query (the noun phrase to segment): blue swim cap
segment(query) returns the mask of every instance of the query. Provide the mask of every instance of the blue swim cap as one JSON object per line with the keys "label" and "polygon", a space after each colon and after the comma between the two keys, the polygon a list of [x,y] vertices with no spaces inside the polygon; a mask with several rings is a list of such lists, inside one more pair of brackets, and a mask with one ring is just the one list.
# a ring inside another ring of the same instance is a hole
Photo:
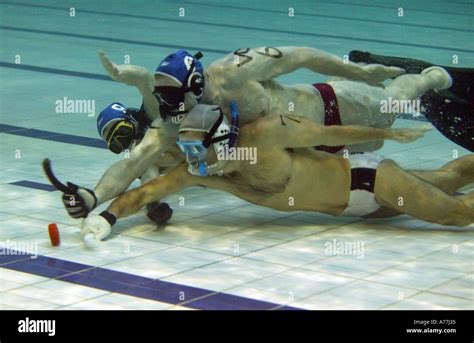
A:
{"label": "blue swim cap", "polygon": [[122,121],[126,118],[126,109],[121,103],[115,102],[105,108],[99,115],[97,119],[97,128],[99,133],[101,137],[105,139],[104,135],[104,131],[107,126],[113,122]]}
{"label": "blue swim cap", "polygon": [[[178,50],[165,58],[159,65],[156,69],[155,73],[164,75],[170,77],[178,82],[179,82],[180,86],[187,85],[192,73],[196,72],[202,74],[204,70],[202,64],[199,60],[199,57],[195,57],[184,50]],[[194,65],[194,70],[190,72],[190,68],[193,63]]]}

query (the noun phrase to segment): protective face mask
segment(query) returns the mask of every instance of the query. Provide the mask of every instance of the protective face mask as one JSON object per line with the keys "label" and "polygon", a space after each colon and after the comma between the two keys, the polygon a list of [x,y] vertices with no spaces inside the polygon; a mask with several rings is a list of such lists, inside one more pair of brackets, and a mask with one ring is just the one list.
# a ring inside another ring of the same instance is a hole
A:
{"label": "protective face mask", "polygon": [[207,153],[207,148],[204,146],[202,141],[197,140],[195,141],[177,141],[176,143],[182,152],[192,157],[200,159],[203,159]]}
{"label": "protective face mask", "polygon": [[123,150],[128,149],[134,138],[135,130],[133,124],[129,121],[125,120],[118,123],[111,131],[108,135],[107,143],[108,149],[115,153],[120,154]]}

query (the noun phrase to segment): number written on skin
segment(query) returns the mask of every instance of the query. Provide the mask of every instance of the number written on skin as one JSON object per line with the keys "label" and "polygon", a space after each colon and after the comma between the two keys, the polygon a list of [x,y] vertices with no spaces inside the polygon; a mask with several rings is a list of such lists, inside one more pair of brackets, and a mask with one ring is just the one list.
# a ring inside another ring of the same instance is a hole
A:
{"label": "number written on skin", "polygon": [[[247,54],[250,50],[250,48],[241,48],[236,50],[233,54],[237,56],[236,63],[237,67],[240,67],[249,62],[253,60],[253,58],[252,57],[247,55]],[[256,51],[258,54],[272,58],[280,58],[284,55],[283,54],[279,49],[272,47],[265,47],[263,51]]]}

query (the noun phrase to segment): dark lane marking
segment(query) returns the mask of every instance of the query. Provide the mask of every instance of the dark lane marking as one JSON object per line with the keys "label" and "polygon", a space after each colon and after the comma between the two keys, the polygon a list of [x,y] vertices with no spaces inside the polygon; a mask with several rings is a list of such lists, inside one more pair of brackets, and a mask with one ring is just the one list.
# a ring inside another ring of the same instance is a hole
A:
{"label": "dark lane marking", "polygon": [[[472,14],[464,12],[456,12],[440,11],[428,10],[430,9],[413,8],[407,7],[403,5],[384,5],[364,3],[355,3],[340,1],[336,1],[332,0],[330,1],[318,0],[326,4],[335,5],[341,5],[357,7],[367,7],[387,9],[394,11],[396,11],[399,7],[403,8],[405,12],[413,12],[432,13],[444,15],[448,14],[452,15],[465,16],[472,17]],[[431,6],[434,4],[430,4]]]}
{"label": "dark lane marking", "polygon": [[18,64],[7,62],[0,61],[0,67],[4,67],[8,68],[32,71],[45,73],[62,75],[76,77],[101,80],[108,81],[113,81],[109,76],[105,75],[98,74],[92,73],[80,72],[54,68],[34,66],[32,65]]}
{"label": "dark lane marking", "polygon": [[184,47],[182,45],[170,44],[165,44],[143,41],[115,38],[82,34],[71,33],[55,31],[34,29],[9,26],[4,25],[0,25],[0,29],[12,31],[33,33],[40,34],[69,37],[102,41],[122,43],[145,46],[161,47],[168,48],[177,49],[181,49],[185,48],[189,50],[197,51],[201,51],[213,53],[230,53],[226,50],[216,49],[197,47],[190,47],[192,46]]}
{"label": "dark lane marking", "polygon": [[[111,42],[116,42],[136,45],[147,46],[162,47],[176,49],[183,49],[216,53],[228,54],[231,51],[226,50],[196,47],[185,47],[181,45],[165,44],[150,42],[106,37],[81,34],[44,30],[8,26],[0,25],[0,29],[13,31],[60,36]],[[348,37],[326,34],[319,34],[304,32],[285,31],[273,29],[264,29],[256,28],[252,30],[276,33],[282,33],[302,36],[306,36],[358,42],[365,42],[385,44],[389,45],[425,48],[455,52],[459,52],[474,53],[474,50],[451,47],[445,47],[433,45],[388,41],[380,39],[372,39],[366,38]],[[232,26],[241,29],[248,29],[248,27],[236,25]]]}
{"label": "dark lane marking", "polygon": [[55,187],[49,184],[41,183],[33,181],[24,180],[20,180],[22,181],[10,182],[9,184],[28,188],[46,191],[50,192],[58,190]]}
{"label": "dark lane marking", "polygon": [[297,310],[297,308],[219,292],[154,279],[93,266],[40,255],[35,258],[30,254],[23,253],[10,249],[3,249],[0,255],[0,267],[53,279],[74,284],[137,297],[202,310],[270,310],[274,309]]}
{"label": "dark lane marking", "polygon": [[[442,30],[465,32],[472,32],[472,29],[453,28],[442,26],[388,21],[365,18],[358,18],[342,16],[326,15],[320,14],[299,12],[296,6],[296,16],[332,19],[348,21],[376,23],[386,25],[393,25],[407,27],[432,28]],[[112,16],[130,18],[134,18],[146,20],[159,20],[171,22],[176,22],[182,25],[185,24],[193,24],[207,26],[218,26],[231,28],[235,25],[229,24],[212,23],[187,19],[186,20],[163,17],[134,14],[130,14],[115,12],[108,12],[84,9],[77,9],[83,13],[96,14],[106,16]],[[194,6],[200,6],[232,9],[256,12],[273,13],[288,15],[287,11],[245,7],[228,5],[216,4],[195,3],[187,1],[181,1],[183,3]],[[1,2],[0,4],[4,4],[13,6],[39,8],[63,11],[69,11],[69,8],[63,7],[52,6],[23,3]],[[248,30],[256,30],[257,28],[248,26]]]}
{"label": "dark lane marking", "polygon": [[5,124],[0,124],[0,133],[2,133],[14,135],[40,139],[64,143],[84,146],[105,149],[107,149],[106,144],[102,139],[93,138],[74,135],[42,130],[28,128]]}

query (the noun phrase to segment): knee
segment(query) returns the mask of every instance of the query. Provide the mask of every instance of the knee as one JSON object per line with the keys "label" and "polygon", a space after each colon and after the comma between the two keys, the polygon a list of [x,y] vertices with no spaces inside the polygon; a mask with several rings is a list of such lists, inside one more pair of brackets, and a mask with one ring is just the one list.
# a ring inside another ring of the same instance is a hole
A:
{"label": "knee", "polygon": [[460,200],[460,204],[450,211],[448,211],[441,216],[439,220],[440,224],[450,226],[455,226],[462,227],[467,226],[473,223],[474,221],[473,215],[470,212],[468,207]]}
{"label": "knee", "polygon": [[439,224],[443,225],[450,226],[464,227],[469,225],[472,224],[472,220],[468,219],[470,218],[464,217],[464,218],[456,216],[451,216],[453,217],[444,217],[440,220]]}
{"label": "knee", "polygon": [[466,212],[462,214],[456,217],[456,218],[454,221],[454,225],[457,226],[462,226],[460,227],[468,226],[474,223],[474,218],[472,214]]}

